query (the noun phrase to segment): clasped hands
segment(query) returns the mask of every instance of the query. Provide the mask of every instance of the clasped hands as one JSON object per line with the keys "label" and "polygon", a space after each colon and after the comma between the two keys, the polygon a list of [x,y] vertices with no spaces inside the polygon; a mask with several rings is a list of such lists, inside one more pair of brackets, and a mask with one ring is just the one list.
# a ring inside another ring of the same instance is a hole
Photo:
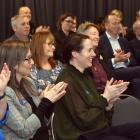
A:
{"label": "clasped hands", "polygon": [[115,63],[120,62],[127,62],[131,55],[131,53],[130,52],[126,53],[122,50],[120,49],[116,49],[114,55],[115,56],[114,59]]}

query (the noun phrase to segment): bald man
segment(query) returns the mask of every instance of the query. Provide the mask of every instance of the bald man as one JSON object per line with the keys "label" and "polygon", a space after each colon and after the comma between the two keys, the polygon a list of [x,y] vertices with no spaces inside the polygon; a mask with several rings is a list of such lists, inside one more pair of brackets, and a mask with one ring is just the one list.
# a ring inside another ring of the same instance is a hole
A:
{"label": "bald man", "polygon": [[24,15],[27,16],[31,21],[31,15],[32,17],[31,13],[31,9],[30,8],[26,6],[23,6],[19,8],[18,14],[20,15]]}

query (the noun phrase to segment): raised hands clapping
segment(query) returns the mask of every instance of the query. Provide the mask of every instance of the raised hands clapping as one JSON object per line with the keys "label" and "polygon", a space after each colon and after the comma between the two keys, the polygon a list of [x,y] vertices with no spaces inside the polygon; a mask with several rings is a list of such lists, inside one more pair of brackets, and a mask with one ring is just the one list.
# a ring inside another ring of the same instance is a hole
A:
{"label": "raised hands clapping", "polygon": [[107,81],[105,89],[103,95],[102,93],[103,97],[105,97],[106,98],[108,102],[110,102],[116,99],[117,98],[128,88],[129,82],[124,82],[123,80],[115,81],[114,80],[112,77],[110,81]]}
{"label": "raised hands clapping", "polygon": [[55,102],[65,95],[66,91],[65,88],[66,90],[67,84],[64,82],[61,82],[57,83],[58,84],[51,86],[53,85],[48,85],[45,89],[41,94],[41,96],[48,99],[53,103]]}
{"label": "raised hands clapping", "polygon": [[0,76],[0,96],[2,96],[6,87],[8,82],[10,78],[11,72],[8,67],[6,63],[4,63],[4,65],[1,71]]}

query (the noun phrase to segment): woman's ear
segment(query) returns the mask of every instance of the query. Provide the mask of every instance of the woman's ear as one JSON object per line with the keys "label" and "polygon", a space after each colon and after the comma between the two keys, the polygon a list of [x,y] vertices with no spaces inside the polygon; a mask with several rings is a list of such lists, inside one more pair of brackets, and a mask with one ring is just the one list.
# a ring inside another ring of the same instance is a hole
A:
{"label": "woman's ear", "polygon": [[72,57],[75,58],[77,57],[78,53],[79,52],[73,51],[72,53]]}
{"label": "woman's ear", "polygon": [[18,69],[18,65],[17,64],[14,68],[16,71]]}

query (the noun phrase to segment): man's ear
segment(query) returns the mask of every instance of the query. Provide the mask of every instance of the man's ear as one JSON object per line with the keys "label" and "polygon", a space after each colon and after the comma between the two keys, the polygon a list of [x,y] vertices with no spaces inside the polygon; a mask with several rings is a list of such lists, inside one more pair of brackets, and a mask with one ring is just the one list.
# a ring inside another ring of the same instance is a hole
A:
{"label": "man's ear", "polygon": [[15,33],[17,29],[16,25],[12,25],[14,26],[12,28]]}

